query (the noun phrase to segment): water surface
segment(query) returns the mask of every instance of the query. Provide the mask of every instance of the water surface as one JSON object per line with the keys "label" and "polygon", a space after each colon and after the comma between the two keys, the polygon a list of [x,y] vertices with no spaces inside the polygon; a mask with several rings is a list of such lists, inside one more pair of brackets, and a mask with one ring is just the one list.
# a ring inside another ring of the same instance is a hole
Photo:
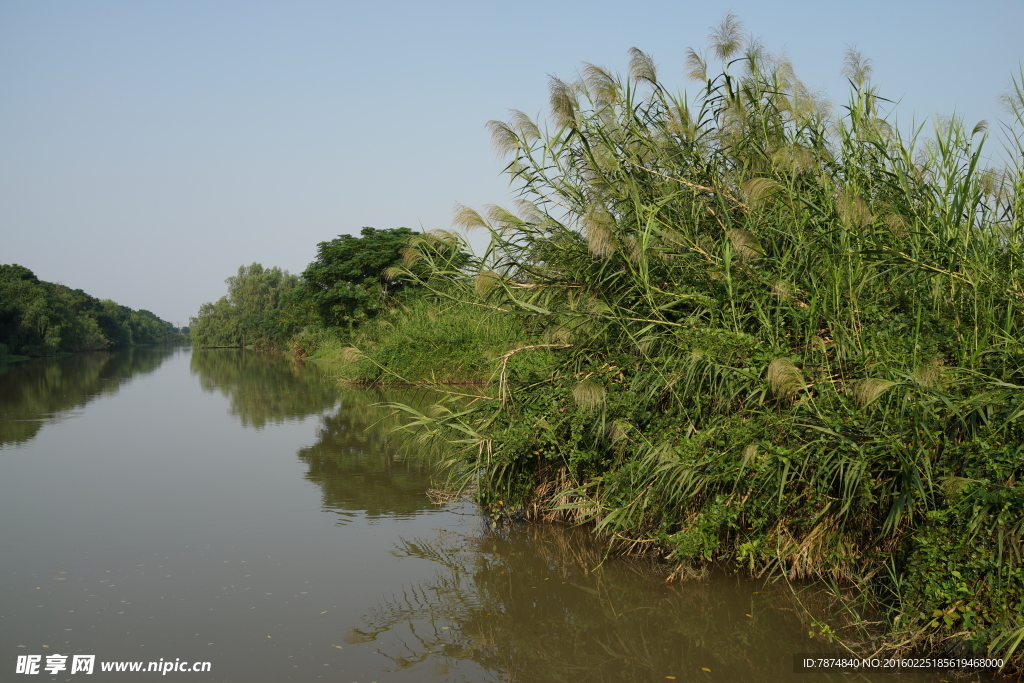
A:
{"label": "water surface", "polygon": [[[0,366],[0,614],[1,680],[14,680],[18,655],[96,655],[95,681],[145,680],[161,674],[101,672],[100,661],[210,661],[209,673],[169,672],[171,678],[201,681],[617,681],[942,680],[948,676],[926,673],[885,676],[792,674],[791,653],[834,650],[809,638],[799,608],[781,588],[723,576],[706,581],[665,584],[662,570],[649,560],[607,558],[584,530],[526,525],[489,526],[464,504],[438,508],[425,494],[430,485],[429,467],[399,449],[385,413],[372,405],[385,400],[424,401],[423,395],[342,389],[325,368],[299,365],[277,356],[232,350],[191,350],[178,348],[90,354]],[[68,669],[44,680],[78,680]]]}

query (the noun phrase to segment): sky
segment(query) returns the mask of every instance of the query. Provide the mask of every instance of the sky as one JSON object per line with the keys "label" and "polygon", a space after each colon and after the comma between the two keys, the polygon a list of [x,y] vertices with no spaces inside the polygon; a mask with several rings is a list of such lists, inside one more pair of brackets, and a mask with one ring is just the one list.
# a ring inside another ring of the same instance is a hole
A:
{"label": "sky", "polygon": [[315,258],[317,243],[370,226],[379,228],[450,229],[453,205],[511,204],[512,196],[485,129],[487,120],[508,118],[511,107],[542,119],[547,106],[548,76],[572,79],[585,61],[625,73],[631,46],[653,55],[662,83],[675,91],[694,88],[682,75],[686,48],[705,49],[709,31],[731,10],[772,52],[786,52],[805,84],[841,101],[848,90],[840,72],[846,47],[853,44],[872,60],[880,95],[896,101],[900,127],[936,114],[960,114],[968,122],[1006,120],[996,100],[1024,61],[1024,0],[807,2],[621,1],[418,2],[236,1],[0,0],[0,263],[19,263],[47,279],[186,325],[201,304],[226,294],[224,279],[253,261],[299,273]]}

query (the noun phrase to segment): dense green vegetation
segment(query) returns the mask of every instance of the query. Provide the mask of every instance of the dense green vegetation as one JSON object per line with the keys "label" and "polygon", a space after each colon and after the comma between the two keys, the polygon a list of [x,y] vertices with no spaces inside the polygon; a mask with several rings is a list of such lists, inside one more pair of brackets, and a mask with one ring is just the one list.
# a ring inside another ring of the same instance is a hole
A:
{"label": "dense green vegetation", "polygon": [[[521,192],[518,210],[459,211],[463,226],[490,231],[491,245],[471,279],[452,273],[465,301],[518,321],[533,334],[497,370],[518,356],[546,353],[545,372],[503,373],[490,401],[453,402],[416,417],[414,424],[465,448],[455,467],[480,502],[494,512],[590,523],[625,549],[659,548],[685,574],[712,561],[791,579],[822,579],[861,596],[847,611],[860,626],[879,619],[887,628],[874,643],[901,650],[982,651],[1021,663],[1024,652],[1024,314],[1024,143],[1024,77],[1006,98],[1012,116],[1002,164],[989,159],[987,126],[947,117],[905,133],[886,118],[867,63],[855,51],[846,55],[851,98],[837,110],[805,89],[788,63],[749,41],[731,15],[712,37],[711,51],[722,63],[718,74],[693,50],[686,67],[701,89],[693,100],[667,90],[648,55],[633,49],[625,78],[588,64],[578,82],[551,81],[551,119],[541,126],[516,111],[509,123],[490,123],[496,147],[511,159],[507,171]],[[856,641],[857,629],[845,629],[843,640]]]}
{"label": "dense green vegetation", "polygon": [[[671,93],[648,55],[632,49],[626,77],[589,64],[575,83],[551,79],[551,118],[540,125],[516,111],[509,122],[489,123],[496,148],[511,159],[506,170],[521,194],[516,213],[499,207],[457,213],[463,227],[489,231],[491,244],[480,259],[451,259],[462,251],[454,236],[415,236],[371,289],[383,298],[394,280],[417,297],[376,306],[356,325],[350,308],[318,305],[321,327],[306,335],[320,346],[349,346],[336,356],[355,377],[373,381],[431,378],[423,361],[433,363],[435,379],[454,380],[462,368],[495,381],[487,398],[460,395],[413,415],[410,425],[462,449],[451,462],[454,480],[495,515],[591,523],[624,550],[658,549],[684,576],[718,562],[761,576],[823,580],[848,597],[849,624],[818,625],[822,637],[893,651],[978,652],[1024,662],[1024,259],[1024,72],[1004,99],[1010,114],[1002,162],[990,158],[988,126],[945,117],[909,130],[899,129],[870,79],[870,63],[851,50],[844,66],[852,91],[841,109],[818,98],[797,79],[790,64],[747,38],[731,14],[710,37],[718,74],[701,54],[690,50],[686,73],[700,85],[695,97]],[[451,359],[470,348],[476,361],[464,365]],[[366,280],[338,278],[345,288]]]}
{"label": "dense green vegetation", "polygon": [[296,332],[298,321],[296,308],[292,304],[297,302],[295,294],[299,284],[298,277],[276,267],[267,269],[255,262],[249,266],[241,266],[236,275],[227,278],[228,294],[214,303],[206,303],[201,306],[197,317],[190,320],[190,332],[193,345],[201,347],[236,347],[253,346],[258,349],[276,349]]}
{"label": "dense green vegetation", "polygon": [[17,264],[0,265],[0,356],[47,356],[63,353],[182,341],[184,337],[172,325],[146,310],[133,310],[109,300],[98,300],[79,289],[73,290],[63,285],[39,280],[31,270]]}
{"label": "dense green vegetation", "polygon": [[300,276],[256,263],[240,268],[237,275],[227,279],[228,294],[215,303],[205,303],[191,323],[191,338],[196,347],[251,347],[264,350],[288,350],[297,356],[342,362],[341,377],[360,382],[425,381],[486,381],[490,376],[492,360],[507,350],[509,339],[521,335],[519,320],[480,316],[480,307],[458,300],[458,281],[472,260],[456,237],[445,234],[421,234],[405,228],[379,229],[365,227],[359,237],[345,235],[319,244],[317,257]]}

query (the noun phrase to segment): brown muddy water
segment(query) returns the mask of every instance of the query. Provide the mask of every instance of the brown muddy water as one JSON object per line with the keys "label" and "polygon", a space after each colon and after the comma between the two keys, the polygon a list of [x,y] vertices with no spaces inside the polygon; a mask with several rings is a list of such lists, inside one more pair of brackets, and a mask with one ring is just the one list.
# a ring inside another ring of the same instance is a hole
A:
{"label": "brown muddy water", "polygon": [[[149,348],[0,365],[0,680],[253,682],[333,681],[361,683],[459,681],[905,681],[980,680],[936,672],[848,674],[793,673],[793,652],[834,653],[840,649],[809,637],[799,606],[778,586],[723,576],[700,582],[665,583],[660,569],[644,560],[606,559],[585,530],[529,525],[490,526],[465,504],[439,508],[428,501],[429,468],[400,451],[375,403],[386,400],[423,401],[415,394],[344,389],[330,378],[330,369],[247,351]],[[92,674],[73,670],[74,656],[94,656]],[[139,663],[140,672],[104,670]],[[208,671],[180,671],[197,663]]]}

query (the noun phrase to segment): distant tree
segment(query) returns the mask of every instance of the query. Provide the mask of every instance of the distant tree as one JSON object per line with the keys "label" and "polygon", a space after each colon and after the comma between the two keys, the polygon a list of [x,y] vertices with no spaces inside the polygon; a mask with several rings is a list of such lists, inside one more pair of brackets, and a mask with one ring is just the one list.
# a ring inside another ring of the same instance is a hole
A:
{"label": "distant tree", "polygon": [[142,343],[153,344],[174,341],[179,338],[171,325],[148,311],[136,311],[108,300],[100,300],[80,290],[40,280],[27,268],[16,264],[0,265],[0,342],[9,352],[32,356],[129,346]]}
{"label": "distant tree", "polygon": [[[318,245],[317,257],[302,274],[301,298],[309,304],[323,324],[330,327],[352,326],[367,318],[372,318],[386,306],[389,299],[408,295],[417,288],[407,280],[390,276],[388,270],[402,263],[412,244],[422,235],[408,228],[382,229],[363,227],[359,236],[343,235]],[[452,259],[463,264],[469,256],[455,248]],[[413,272],[426,271],[413,263],[405,263]]]}
{"label": "distant tree", "polygon": [[295,321],[289,310],[291,306],[291,293],[299,287],[298,277],[276,267],[264,268],[259,262],[247,266],[241,266],[236,275],[227,278],[228,294],[214,303],[205,303],[200,308],[198,316],[190,321],[192,343],[196,346],[217,346],[234,347],[251,345],[261,349],[278,349],[295,331]]}

